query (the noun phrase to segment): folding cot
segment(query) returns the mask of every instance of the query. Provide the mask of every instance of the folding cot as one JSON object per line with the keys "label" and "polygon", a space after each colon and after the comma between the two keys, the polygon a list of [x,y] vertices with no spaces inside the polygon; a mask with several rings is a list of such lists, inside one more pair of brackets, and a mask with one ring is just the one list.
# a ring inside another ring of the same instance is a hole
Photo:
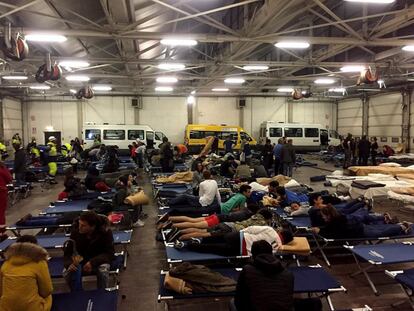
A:
{"label": "folding cot", "polygon": [[71,224],[63,224],[43,225],[35,225],[25,226],[14,224],[13,225],[7,226],[6,229],[12,231],[14,235],[18,237],[19,236],[21,235],[21,231],[24,230],[40,229],[45,230],[51,228],[62,228],[67,229],[71,227],[73,225]]}
{"label": "folding cot", "polygon": [[155,185],[154,188],[154,197],[167,197],[169,198],[174,197],[178,195],[190,192],[191,188],[191,185],[187,184],[166,184],[162,185]]}
{"label": "folding cot", "polygon": [[64,201],[59,201],[55,202],[53,206],[52,205],[45,209],[41,214],[59,214],[71,212],[79,212],[86,211],[88,206],[92,201],[91,199],[90,200],[86,200]]}
{"label": "folding cot", "polygon": [[68,293],[56,294],[53,295],[53,300],[52,311],[77,311],[81,310],[94,311],[116,311],[117,309],[118,292],[117,288],[113,290],[106,290],[102,289],[89,291],[81,291]]}
{"label": "folding cot", "polygon": [[[320,296],[326,298],[330,308],[330,310],[334,310],[330,295],[336,292],[345,292],[346,290],[341,284],[323,268],[318,265],[317,266],[299,267],[289,267],[288,269],[294,276],[294,293],[320,294]],[[160,285],[158,299],[159,302],[165,300],[210,297],[227,296],[234,296],[235,292],[221,293],[211,293],[193,294],[189,295],[179,294],[167,289],[164,285],[165,276],[166,272],[161,271],[160,278]],[[237,280],[240,272],[243,269],[225,268],[213,269],[227,277]]]}
{"label": "folding cot", "polygon": [[97,199],[98,197],[107,198],[112,198],[116,192],[115,189],[111,189],[111,190],[107,192],[103,192],[95,191],[86,193],[76,197],[70,198],[72,200],[86,200]]}
{"label": "folding cot", "polygon": [[[385,272],[386,274],[391,277],[397,282],[400,284],[407,296],[412,309],[414,309],[413,295],[414,291],[414,269],[409,269],[405,270],[392,271],[386,270]],[[395,307],[405,302],[403,301],[400,302],[397,302],[392,304],[393,307]]]}
{"label": "folding cot", "polygon": [[[414,261],[414,245],[410,242],[401,242],[401,243],[366,245],[358,245],[354,246],[344,245],[345,248],[349,250],[352,254],[359,270],[351,275],[354,276],[361,273],[364,275],[373,291],[377,296],[379,293],[370,277],[368,273],[369,270],[376,266],[402,263]],[[363,268],[360,259],[370,264],[371,265]]]}
{"label": "folding cot", "polygon": [[30,195],[31,191],[31,183],[27,182],[19,183],[21,182],[13,182],[13,183],[6,185],[8,189],[9,201],[10,206],[12,206],[17,203],[20,199],[26,198]]}

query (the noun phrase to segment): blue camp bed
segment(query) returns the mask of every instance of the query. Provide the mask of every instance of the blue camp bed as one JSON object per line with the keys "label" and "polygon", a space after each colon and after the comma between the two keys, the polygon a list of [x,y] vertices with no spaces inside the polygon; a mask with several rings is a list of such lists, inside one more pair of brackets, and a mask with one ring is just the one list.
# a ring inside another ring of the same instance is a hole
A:
{"label": "blue camp bed", "polygon": [[[65,241],[68,240],[69,236],[62,234],[57,234],[53,235],[41,235],[37,236],[38,244],[44,248],[49,249],[55,249],[62,248]],[[128,230],[124,231],[113,231],[114,244],[129,244],[131,240],[132,234],[132,230]],[[5,249],[16,241],[17,237],[9,237],[9,238],[0,243],[0,251],[4,251]]]}
{"label": "blue camp bed", "polygon": [[[294,293],[320,294],[327,299],[329,305],[331,310],[335,310],[329,295],[336,292],[345,292],[346,290],[339,282],[324,269],[318,265],[317,266],[301,267],[291,267],[287,269],[294,275]],[[164,283],[166,272],[161,271],[160,278],[160,283],[158,301],[177,299],[199,298],[203,297],[234,296],[236,292],[218,293],[200,293],[188,295],[179,294],[165,288]],[[227,277],[237,280],[241,269],[223,268],[213,270],[216,271]]]}
{"label": "blue camp bed", "polygon": [[[379,293],[371,279],[368,273],[370,269],[376,266],[402,263],[414,261],[414,244],[410,242],[403,242],[401,243],[366,245],[358,245],[354,246],[344,245],[344,247],[351,251],[357,265],[358,271],[352,274],[353,276],[361,273],[364,275],[373,291],[377,296]],[[370,264],[371,265],[363,268],[360,259]]]}
{"label": "blue camp bed", "polygon": [[71,224],[64,224],[44,225],[35,225],[25,226],[14,224],[13,225],[7,226],[6,229],[12,231],[15,236],[21,236],[20,231],[25,230],[41,229],[56,228],[69,228],[73,225]]}
{"label": "blue camp bed", "polygon": [[[385,273],[399,283],[407,296],[412,309],[414,309],[413,295],[414,293],[414,269],[408,269],[406,270],[390,271],[386,270]],[[403,301],[400,302],[392,303],[392,307],[396,307],[401,304],[405,302]]]}
{"label": "blue camp bed", "polygon": [[110,191],[106,192],[98,192],[100,191],[89,192],[80,196],[76,197],[72,197],[69,199],[74,200],[86,200],[97,199],[98,197],[102,197],[107,199],[113,197],[115,193],[115,189],[111,189]]}
{"label": "blue camp bed", "polygon": [[59,214],[71,212],[79,212],[86,211],[88,206],[92,201],[93,200],[76,200],[74,201],[59,201],[54,203],[54,206],[50,206],[44,210],[43,210],[42,214]]}
{"label": "blue camp bed", "polygon": [[53,302],[51,311],[77,311],[81,310],[94,311],[117,311],[118,290],[107,291],[109,290],[100,289],[100,290],[85,291],[81,291],[68,293],[58,294],[54,294],[52,300]]}
{"label": "blue camp bed", "polygon": [[[49,272],[51,277],[54,278],[61,278],[63,277],[62,273],[64,268],[64,258],[62,257],[53,257],[49,259],[48,264]],[[115,253],[115,256],[114,260],[111,264],[110,270],[111,274],[119,274],[119,271],[124,267],[123,262],[124,264],[124,256],[126,256],[125,252],[118,252],[120,253]]]}
{"label": "blue camp bed", "polygon": [[155,188],[155,197],[175,197],[175,196],[189,192],[191,189],[191,185],[185,184],[166,184],[159,187]]}

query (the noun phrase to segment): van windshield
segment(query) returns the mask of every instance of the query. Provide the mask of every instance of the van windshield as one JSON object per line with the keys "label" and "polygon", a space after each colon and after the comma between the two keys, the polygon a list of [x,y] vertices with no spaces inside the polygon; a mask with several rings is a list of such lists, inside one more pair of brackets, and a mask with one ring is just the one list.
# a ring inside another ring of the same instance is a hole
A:
{"label": "van windshield", "polygon": [[240,139],[243,140],[245,139],[250,142],[251,140],[252,142],[252,139],[248,134],[244,132],[240,132]]}

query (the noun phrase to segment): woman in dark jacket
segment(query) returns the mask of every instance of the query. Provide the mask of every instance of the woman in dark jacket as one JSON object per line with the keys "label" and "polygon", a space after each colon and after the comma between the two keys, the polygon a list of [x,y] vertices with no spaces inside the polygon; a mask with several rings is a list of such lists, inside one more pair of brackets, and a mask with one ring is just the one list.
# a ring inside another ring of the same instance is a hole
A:
{"label": "woman in dark jacket", "polygon": [[321,227],[317,227],[311,228],[314,232],[321,235],[326,238],[338,239],[357,238],[373,238],[397,236],[407,234],[411,232],[411,224],[404,222],[396,224],[366,224],[362,222],[362,220],[357,217],[347,218],[347,216],[343,215],[334,207],[330,203],[320,209],[321,215],[325,221],[325,225]]}

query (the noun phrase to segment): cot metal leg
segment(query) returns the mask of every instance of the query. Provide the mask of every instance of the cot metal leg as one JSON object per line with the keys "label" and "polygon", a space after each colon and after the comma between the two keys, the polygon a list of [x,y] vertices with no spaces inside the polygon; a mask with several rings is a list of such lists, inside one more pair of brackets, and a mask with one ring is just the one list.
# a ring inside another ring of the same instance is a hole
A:
{"label": "cot metal leg", "polygon": [[316,234],[312,234],[312,235],[317,247],[315,248],[318,250],[319,250],[322,256],[328,267],[331,267],[330,261],[328,259],[323,249],[323,248],[319,242],[316,236],[314,235]]}
{"label": "cot metal leg", "polygon": [[372,268],[372,266],[365,268],[362,267],[358,259],[354,253],[352,251],[352,254],[359,270],[354,273],[350,275],[352,277],[362,273],[365,277],[371,288],[376,296],[380,295],[380,294],[376,288],[376,287],[369,276],[367,271]]}
{"label": "cot metal leg", "polygon": [[328,304],[331,311],[334,311],[335,310],[331,299],[329,295],[326,295],[326,299]]}

